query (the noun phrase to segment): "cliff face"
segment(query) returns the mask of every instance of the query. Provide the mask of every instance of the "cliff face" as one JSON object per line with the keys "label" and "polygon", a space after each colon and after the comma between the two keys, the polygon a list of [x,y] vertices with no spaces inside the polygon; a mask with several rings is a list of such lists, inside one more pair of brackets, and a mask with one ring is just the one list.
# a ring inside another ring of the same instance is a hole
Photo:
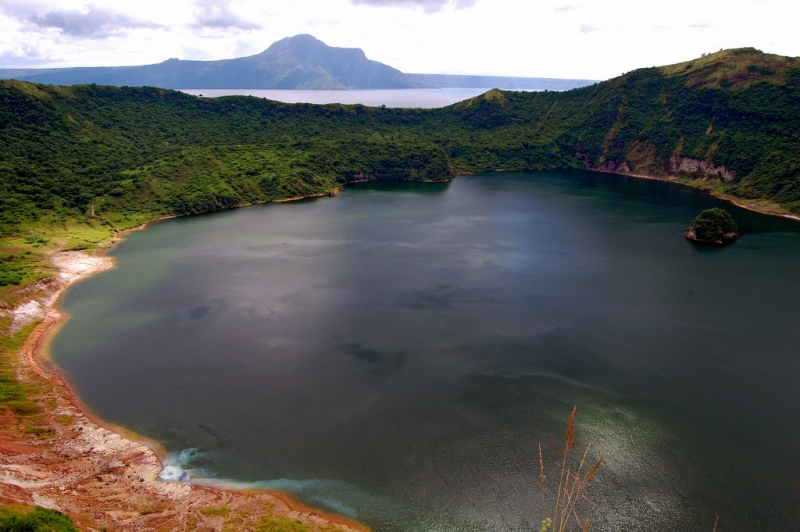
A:
{"label": "cliff face", "polygon": [[800,145],[795,132],[800,130],[800,59],[769,55],[750,49],[724,51],[694,61],[666,67],[642,69],[603,83],[569,92],[553,99],[549,113],[542,118],[549,130],[554,126],[563,128],[554,140],[564,149],[570,149],[585,168],[672,178],[715,189],[718,192],[746,200],[767,201],[783,205],[786,210],[800,213]]}
{"label": "cliff face", "polygon": [[707,180],[715,178],[721,179],[723,183],[729,183],[735,180],[735,174],[723,165],[717,166],[710,160],[703,160],[673,155],[663,164],[651,154],[642,156],[642,153],[634,148],[621,163],[603,159],[597,164],[590,164],[585,155],[579,152],[575,154],[583,163],[585,168],[589,170],[625,174],[635,174],[655,177],[674,178],[685,178],[693,180]]}
{"label": "cliff face", "polygon": [[[724,51],[678,65],[635,70],[617,78],[567,92],[520,93],[493,91],[450,107],[448,119],[453,128],[487,134],[468,151],[458,146],[451,149],[458,169],[473,170],[575,167],[672,179],[698,186],[766,208],[800,213],[800,142],[795,133],[800,130],[800,59],[769,55],[750,48]],[[453,136],[448,141],[455,146],[458,139]]]}
{"label": "cliff face", "polygon": [[687,157],[681,157],[677,155],[673,155],[669,160],[668,171],[672,174],[687,174],[698,177],[707,177],[714,176],[721,177],[725,183],[732,182],[735,178],[734,173],[726,169],[724,165],[716,167],[712,161],[700,160]]}

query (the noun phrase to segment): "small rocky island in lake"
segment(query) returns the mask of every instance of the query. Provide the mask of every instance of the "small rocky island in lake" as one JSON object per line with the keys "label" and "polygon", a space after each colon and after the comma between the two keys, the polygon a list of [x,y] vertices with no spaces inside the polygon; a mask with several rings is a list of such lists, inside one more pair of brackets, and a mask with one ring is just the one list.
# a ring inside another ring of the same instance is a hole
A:
{"label": "small rocky island in lake", "polygon": [[703,243],[718,244],[723,244],[730,243],[738,239],[739,235],[738,227],[736,223],[728,212],[719,208],[711,208],[703,211],[692,221],[684,236],[690,240]]}

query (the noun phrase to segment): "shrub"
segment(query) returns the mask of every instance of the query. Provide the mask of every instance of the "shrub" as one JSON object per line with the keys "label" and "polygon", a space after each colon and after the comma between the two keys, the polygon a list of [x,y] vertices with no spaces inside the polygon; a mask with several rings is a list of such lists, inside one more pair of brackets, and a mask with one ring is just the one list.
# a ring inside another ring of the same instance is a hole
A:
{"label": "shrub", "polygon": [[710,241],[721,242],[727,240],[732,240],[738,238],[738,227],[736,223],[728,212],[719,208],[713,208],[702,211],[692,222],[689,229],[689,233],[693,233],[695,239],[703,241]]}
{"label": "shrub", "polygon": [[78,532],[71,519],[67,516],[57,511],[36,506],[33,510],[27,513],[18,509],[0,509],[0,532]]}

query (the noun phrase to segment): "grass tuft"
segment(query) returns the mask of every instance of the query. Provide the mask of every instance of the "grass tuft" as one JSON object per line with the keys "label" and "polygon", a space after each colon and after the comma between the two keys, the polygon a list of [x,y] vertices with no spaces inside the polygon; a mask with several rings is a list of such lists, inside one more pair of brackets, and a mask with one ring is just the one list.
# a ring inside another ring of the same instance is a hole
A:
{"label": "grass tuft", "polygon": [[542,511],[543,519],[540,532],[546,532],[553,531],[564,532],[573,516],[579,528],[586,532],[589,526],[589,518],[582,522],[577,511],[579,501],[589,501],[586,493],[591,486],[590,481],[594,476],[604,460],[603,456],[587,471],[587,459],[591,445],[588,445],[579,461],[573,459],[575,447],[575,435],[574,424],[577,407],[574,407],[571,414],[563,448],[559,449],[553,446],[558,458],[556,464],[559,468],[559,482],[556,492],[556,499],[551,519],[547,505],[547,492],[545,466],[541,445],[539,447],[540,484],[542,499]]}
{"label": "grass tuft", "polygon": [[215,508],[209,508],[200,510],[201,514],[208,516],[219,516],[223,517],[227,516],[230,512],[230,507],[226,506]]}
{"label": "grass tuft", "polygon": [[17,417],[31,418],[40,412],[40,408],[29,399],[26,387],[21,384],[16,377],[15,372],[17,365],[17,354],[24,340],[33,328],[33,323],[11,335],[0,335],[0,409],[8,410]]}
{"label": "grass tuft", "polygon": [[263,517],[255,531],[256,532],[310,532],[310,529],[299,521],[280,517]]}

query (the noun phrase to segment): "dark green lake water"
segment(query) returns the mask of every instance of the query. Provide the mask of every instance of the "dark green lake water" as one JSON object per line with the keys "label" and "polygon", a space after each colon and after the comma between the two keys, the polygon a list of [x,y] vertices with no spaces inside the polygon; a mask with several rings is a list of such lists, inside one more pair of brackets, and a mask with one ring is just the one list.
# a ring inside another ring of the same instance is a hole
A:
{"label": "dark green lake water", "polygon": [[[200,475],[285,490],[310,504],[353,517],[381,531],[539,530],[538,445],[562,442],[570,410],[578,404],[578,445],[593,444],[590,456],[607,455],[593,489],[592,530],[711,530],[717,513],[721,530],[797,530],[800,525],[800,223],[754,214],[677,185],[602,174],[573,172],[496,174],[460,177],[450,184],[354,185],[335,198],[260,206],[163,222],[131,235],[113,252],[119,267],[78,284],[66,294],[62,305],[72,317],[53,341],[52,355],[85,400],[101,417],[164,443],[173,462]],[[742,239],[724,248],[697,247],[681,236],[700,209],[724,205],[741,225]]]}

